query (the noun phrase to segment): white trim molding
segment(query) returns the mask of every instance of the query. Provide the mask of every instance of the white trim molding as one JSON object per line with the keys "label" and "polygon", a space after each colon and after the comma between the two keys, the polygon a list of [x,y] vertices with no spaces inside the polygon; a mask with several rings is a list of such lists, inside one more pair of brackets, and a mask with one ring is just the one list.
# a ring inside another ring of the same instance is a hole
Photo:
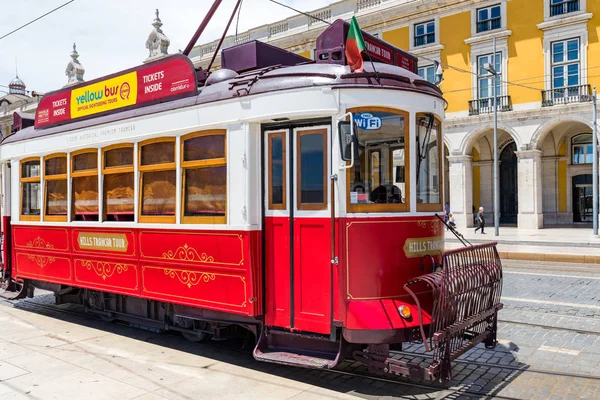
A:
{"label": "white trim molding", "polygon": [[[566,25],[557,25],[551,28],[544,29],[543,45],[544,57],[544,73],[546,78],[544,84],[545,91],[552,89],[552,43],[557,41],[575,38],[579,38],[580,44],[580,85],[588,84],[587,59],[588,38],[587,21],[589,18],[582,21]],[[540,28],[541,23],[538,28]]]}
{"label": "white trim molding", "polygon": [[[491,1],[481,2],[475,5],[475,7],[471,9],[471,38],[484,35],[501,30],[507,30],[507,19],[506,0],[497,0],[495,1]],[[477,11],[480,9],[490,7],[496,5],[500,5],[501,17],[501,24],[499,29],[490,30],[482,32],[477,33]]]}
{"label": "white trim molding", "polygon": [[[475,100],[478,99],[478,64],[478,57],[488,54],[493,54],[493,41],[486,41],[484,42],[477,42],[471,45],[470,62],[471,66],[471,70],[474,74],[472,76],[472,95],[471,100]],[[501,92],[499,96],[509,95],[507,82],[509,81],[508,72],[508,35],[501,37],[496,43],[496,52],[501,54]]]}
{"label": "white trim molding", "polygon": [[544,0],[544,20],[546,24],[552,21],[556,21],[580,14],[586,13],[587,5],[587,0],[579,0],[579,11],[553,16],[550,16],[551,0]]}
{"label": "white trim molding", "polygon": [[[431,16],[419,18],[415,20],[410,22],[409,27],[409,51],[413,52],[418,51],[427,51],[431,48],[440,45],[440,23],[439,16],[433,16],[429,15]],[[434,21],[434,42],[419,46],[414,46],[414,36],[415,26],[430,21]]]}

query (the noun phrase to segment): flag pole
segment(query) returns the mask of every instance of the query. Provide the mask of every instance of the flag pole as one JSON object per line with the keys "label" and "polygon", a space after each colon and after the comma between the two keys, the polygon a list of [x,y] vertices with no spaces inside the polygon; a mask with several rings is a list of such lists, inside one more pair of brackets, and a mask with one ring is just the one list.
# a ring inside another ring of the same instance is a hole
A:
{"label": "flag pole", "polygon": [[366,52],[369,58],[369,60],[372,66],[375,76],[376,80],[380,86],[382,86],[378,73],[378,72],[375,67],[371,56],[368,52],[368,49]]}

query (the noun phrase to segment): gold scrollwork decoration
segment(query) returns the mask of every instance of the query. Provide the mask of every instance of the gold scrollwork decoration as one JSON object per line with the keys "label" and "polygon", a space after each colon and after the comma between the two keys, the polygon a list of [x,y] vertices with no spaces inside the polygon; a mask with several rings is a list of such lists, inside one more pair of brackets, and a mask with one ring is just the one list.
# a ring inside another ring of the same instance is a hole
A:
{"label": "gold scrollwork decoration", "polygon": [[111,277],[116,273],[121,274],[128,271],[128,265],[119,263],[113,264],[106,262],[99,262],[95,263],[88,260],[84,260],[80,263],[89,270],[93,270],[96,275],[100,277],[104,280]]}
{"label": "gold scrollwork decoration", "polygon": [[215,281],[215,274],[203,272],[186,271],[169,269],[164,269],[164,273],[171,278],[178,278],[180,282],[190,288],[197,285],[202,282],[208,283],[210,281]]}
{"label": "gold scrollwork decoration", "polygon": [[34,255],[30,254],[27,256],[29,260],[35,262],[36,264],[39,268],[43,268],[50,264],[54,263],[56,259],[55,258],[55,257],[48,256]]}
{"label": "gold scrollwork decoration", "polygon": [[162,258],[165,259],[187,261],[209,263],[214,263],[214,257],[210,256],[205,253],[200,253],[192,247],[190,247],[187,243],[182,246],[178,247],[175,251],[170,250],[167,252],[163,253]]}
{"label": "gold scrollwork decoration", "polygon": [[417,225],[421,228],[425,229],[429,229],[432,233],[437,234],[440,230],[441,225],[441,221],[431,220],[419,220],[418,222],[417,220]]}
{"label": "gold scrollwork decoration", "polygon": [[54,249],[54,247],[51,243],[47,242],[42,238],[39,235],[38,237],[31,241],[27,242],[26,248],[27,247],[31,248],[48,249]]}

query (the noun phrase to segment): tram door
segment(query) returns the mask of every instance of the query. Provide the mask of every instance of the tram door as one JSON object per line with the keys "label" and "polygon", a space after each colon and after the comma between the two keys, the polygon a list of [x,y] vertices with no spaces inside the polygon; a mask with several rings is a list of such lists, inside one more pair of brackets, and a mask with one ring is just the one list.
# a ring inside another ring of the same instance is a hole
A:
{"label": "tram door", "polygon": [[327,334],[330,330],[330,243],[331,225],[328,192],[329,160],[329,126],[282,129],[264,132],[264,188],[265,229],[266,325],[303,331]]}

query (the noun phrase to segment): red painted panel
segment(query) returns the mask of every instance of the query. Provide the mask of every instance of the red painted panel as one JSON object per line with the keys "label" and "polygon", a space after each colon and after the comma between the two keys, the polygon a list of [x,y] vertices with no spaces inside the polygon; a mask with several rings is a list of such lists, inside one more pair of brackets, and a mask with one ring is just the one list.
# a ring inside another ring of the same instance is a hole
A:
{"label": "red painted panel", "polygon": [[[418,309],[415,305],[398,300],[386,299],[381,300],[373,300],[351,301],[347,302],[347,317],[345,327],[348,329],[377,330],[398,329],[411,328],[419,326]],[[406,305],[411,309],[412,317],[407,320],[401,317],[398,312],[398,307],[402,305]],[[430,315],[424,311],[423,316],[424,324],[430,324]]]}
{"label": "red painted panel", "polygon": [[141,259],[148,260],[173,261],[197,264],[215,264],[233,267],[241,267],[245,265],[245,260],[250,258],[245,250],[244,237],[241,233],[208,231],[204,232],[180,232],[153,230],[142,230],[140,234],[140,247]]}
{"label": "red painted panel", "polygon": [[45,227],[33,226],[32,227],[19,225],[15,226],[13,224],[13,242],[16,249],[30,249],[65,252],[69,250],[68,229],[66,228]]}
{"label": "red painted panel", "polygon": [[99,255],[104,256],[110,255],[120,257],[128,256],[132,257],[137,255],[136,234],[135,230],[129,229],[125,230],[121,229],[100,229],[92,227],[93,228],[75,228],[71,229],[71,235],[74,253],[82,253]]}
{"label": "red painted panel", "polygon": [[74,285],[105,291],[123,294],[134,295],[140,295],[139,274],[137,263],[103,261],[92,257],[88,258],[74,258]]}
{"label": "red painted panel", "polygon": [[42,254],[33,252],[21,251],[16,250],[15,253],[15,263],[18,277],[57,283],[73,284],[72,275],[71,260],[67,257],[62,257],[47,253]]}
{"label": "red painted panel", "polygon": [[253,314],[252,308],[249,304],[252,288],[244,274],[232,274],[216,272],[209,270],[201,270],[194,268],[184,268],[165,266],[143,265],[142,270],[142,295],[149,298],[188,305],[208,308],[223,311],[249,315]]}
{"label": "red painted panel", "polygon": [[2,252],[2,258],[3,262],[0,271],[5,272],[11,271],[11,277],[16,277],[15,272],[12,266],[12,251],[13,245],[11,223],[11,216],[2,216],[3,236],[4,240]]}
{"label": "red painted panel", "polygon": [[265,321],[267,325],[290,328],[290,287],[291,283],[290,278],[290,217],[267,217],[265,220],[265,258],[266,280],[267,289],[266,292],[266,310]]}
{"label": "red painted panel", "polygon": [[331,262],[330,255],[330,247],[331,223],[329,218],[295,218],[294,223],[294,315],[295,329],[326,334],[330,332],[330,300],[331,296],[330,287]]}
{"label": "red painted panel", "polygon": [[[347,299],[360,300],[386,298],[397,298],[401,296],[409,296],[402,287],[408,280],[421,274],[431,272],[431,259],[426,256],[423,271],[419,270],[423,256],[415,256],[409,252],[417,250],[408,247],[416,239],[430,240],[436,243],[443,242],[443,234],[442,223],[433,217],[407,217],[392,219],[346,219],[342,224],[346,241],[342,262],[345,268]],[[430,252],[437,262],[441,262],[440,252],[444,249],[439,248]]]}

